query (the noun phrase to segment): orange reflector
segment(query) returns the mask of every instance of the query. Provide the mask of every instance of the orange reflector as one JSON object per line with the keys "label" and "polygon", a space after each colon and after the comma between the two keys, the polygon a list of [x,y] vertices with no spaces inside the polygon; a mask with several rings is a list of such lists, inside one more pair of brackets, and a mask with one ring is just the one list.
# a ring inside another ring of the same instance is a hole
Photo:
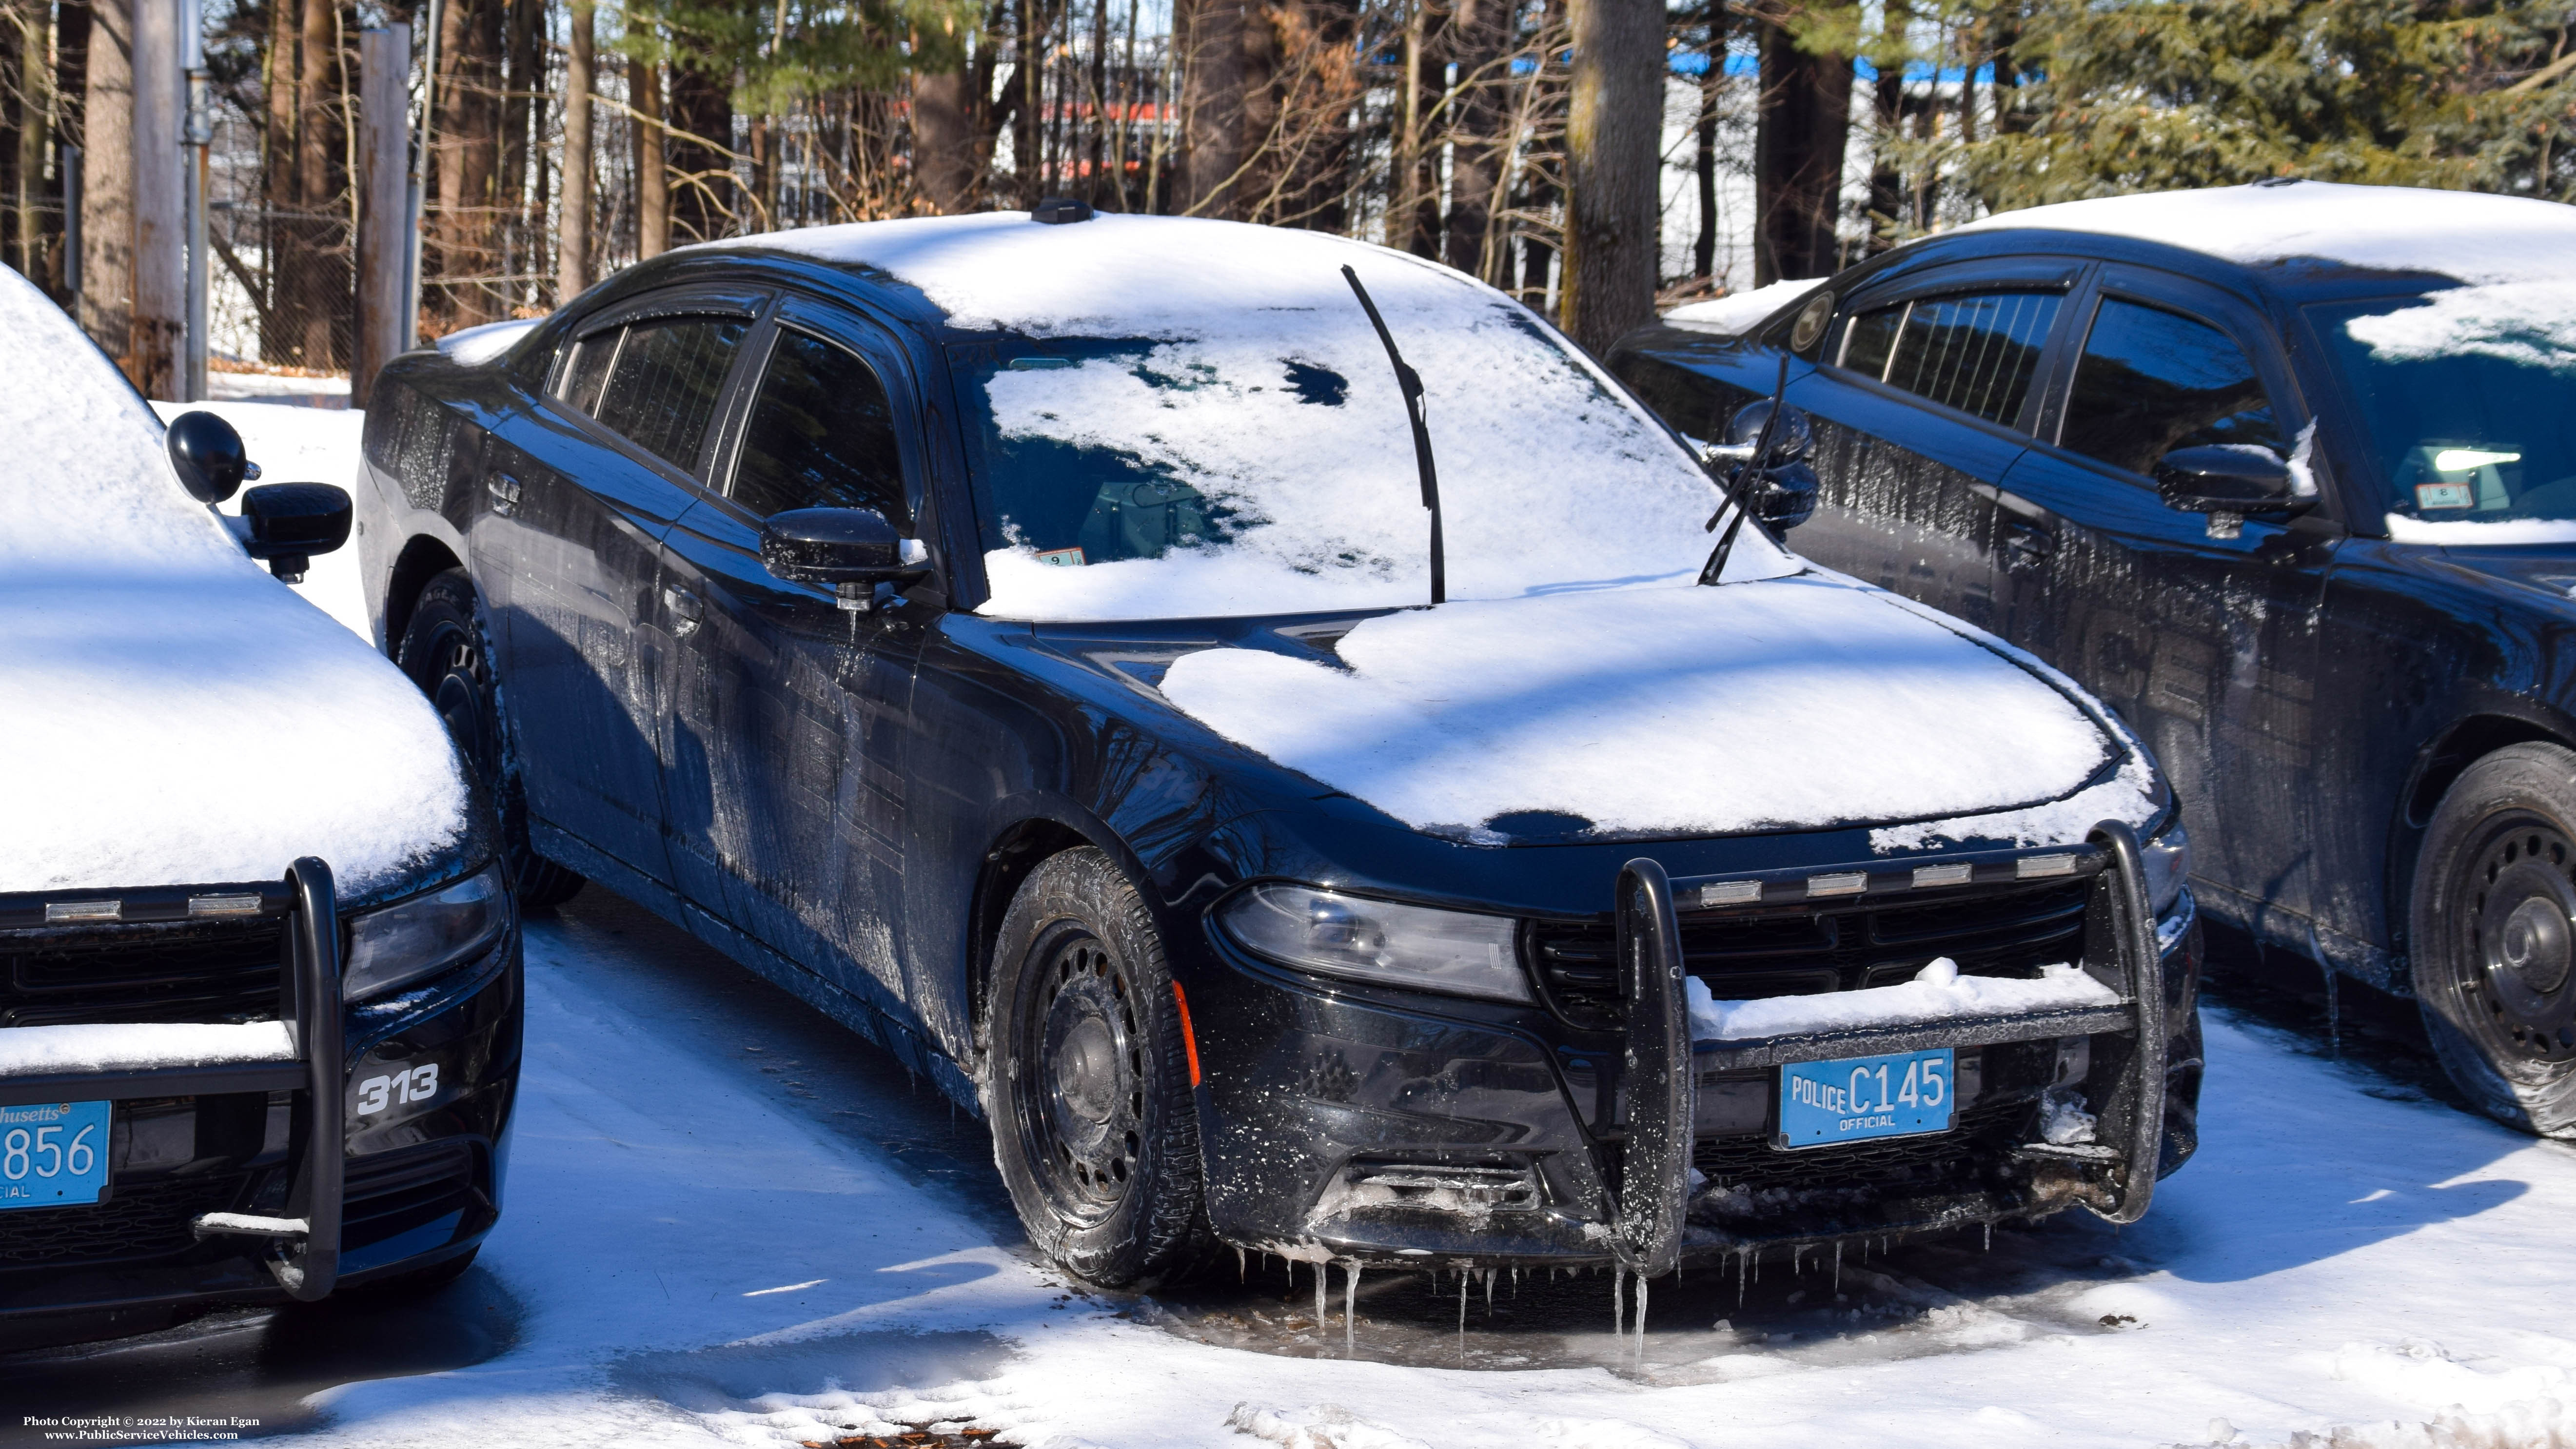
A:
{"label": "orange reflector", "polygon": [[1201,1082],[1201,1071],[1190,1014],[1185,995],[1179,982],[1173,981],[1172,988],[1179,1014],[1180,1025],[1183,1035],[1189,1070],[1190,1084],[1195,1089]]}

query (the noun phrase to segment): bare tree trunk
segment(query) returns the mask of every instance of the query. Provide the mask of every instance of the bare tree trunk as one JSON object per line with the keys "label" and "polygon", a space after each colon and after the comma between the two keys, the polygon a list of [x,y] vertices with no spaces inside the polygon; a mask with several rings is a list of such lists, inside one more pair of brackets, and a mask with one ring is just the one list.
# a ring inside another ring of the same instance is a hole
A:
{"label": "bare tree trunk", "polygon": [[38,52],[27,43],[31,31],[24,23],[23,0],[0,13],[0,202],[9,212],[8,234],[13,237],[22,229],[19,220],[26,214],[28,193],[20,163],[24,135],[31,119],[37,116],[33,78],[39,69],[28,62]]}
{"label": "bare tree trunk", "polygon": [[304,0],[300,42],[299,112],[297,130],[297,244],[280,284],[303,291],[303,334],[296,342],[295,361],[304,366],[331,370],[338,365],[337,326],[348,295],[346,257],[336,247],[335,203],[340,199],[335,171],[342,154],[342,116],[339,105],[337,0]]}
{"label": "bare tree trunk", "polygon": [[19,20],[23,115],[18,134],[17,181],[17,255],[21,274],[40,283],[46,272],[46,229],[41,212],[50,194],[43,178],[51,143],[49,119],[53,104],[51,60],[46,55],[48,29],[41,7],[20,11]]}
{"label": "bare tree trunk", "polygon": [[267,53],[264,57],[266,114],[262,145],[264,218],[261,230],[269,305],[262,315],[261,358],[270,364],[292,363],[304,338],[306,293],[288,281],[303,243],[298,167],[301,106],[297,51],[301,14],[299,0],[271,0]]}
{"label": "bare tree trunk", "polygon": [[[506,226],[506,253],[496,270],[511,275],[534,274],[537,238],[543,227],[543,213],[529,210],[537,193],[532,172],[542,170],[541,141],[545,71],[545,26],[550,0],[510,0],[507,17],[507,90],[501,102],[500,161],[496,184],[496,230]],[[515,282],[503,284],[515,293],[528,284]]]}
{"label": "bare tree trunk", "polygon": [[595,29],[594,0],[569,0],[560,214],[557,242],[557,305],[567,303],[590,285],[591,236],[594,183],[593,94],[595,82]]}
{"label": "bare tree trunk", "polygon": [[133,136],[134,271],[129,373],[146,397],[185,400],[186,387],[182,375],[186,321],[186,249],[180,133],[183,85],[179,62],[179,0],[134,0],[133,24]]}
{"label": "bare tree trunk", "polygon": [[1870,236],[1868,249],[1872,255],[1889,249],[1902,239],[1905,196],[1902,174],[1894,154],[1901,137],[1903,110],[1903,74],[1908,48],[1906,34],[1911,11],[1904,0],[1887,0],[1872,100],[1873,134],[1873,162],[1869,185]]}
{"label": "bare tree trunk", "polygon": [[[58,0],[55,15],[55,65],[53,93],[56,107],[55,126],[59,146],[85,146],[85,112],[87,80],[87,54],[92,23],[88,0]],[[57,189],[57,198],[64,203],[63,232],[52,244],[51,281],[68,302],[81,261],[72,250],[73,215],[77,199]],[[58,188],[70,178],[58,172]],[[66,165],[72,158],[59,154]]]}
{"label": "bare tree trunk", "polygon": [[1187,31],[1176,31],[1176,43],[1182,45],[1181,77],[1185,131],[1177,208],[1185,213],[1217,217],[1239,217],[1243,187],[1237,174],[1245,162],[1241,126],[1247,78],[1244,73],[1246,11],[1251,0],[1195,0],[1187,6]]}
{"label": "bare tree trunk", "polygon": [[735,232],[738,203],[727,150],[732,146],[734,111],[729,73],[722,77],[696,64],[676,63],[669,69],[669,121],[676,134],[669,138],[669,168],[678,189],[670,202],[670,232],[689,241],[710,239]]}
{"label": "bare tree trunk", "polygon": [[1836,229],[1842,166],[1847,142],[1852,68],[1847,57],[1812,54],[1800,48],[1785,27],[1765,25],[1760,42],[1761,87],[1756,140],[1756,283],[1828,275],[1837,265]]}
{"label": "bare tree trunk", "polygon": [[1450,52],[1458,69],[1458,93],[1449,133],[1454,137],[1446,252],[1449,266],[1492,282],[1486,274],[1493,201],[1509,159],[1505,152],[1508,111],[1502,59],[1508,49],[1510,12],[1504,0],[1457,0],[1448,26]]}
{"label": "bare tree trunk", "polygon": [[133,16],[129,0],[99,0],[92,10],[86,54],[83,139],[81,322],[92,338],[123,361],[131,377],[131,341],[134,227],[133,198],[134,175],[132,63]]}
{"label": "bare tree trunk", "polygon": [[1572,53],[1566,144],[1568,203],[1564,281],[1560,291],[1560,323],[1576,342],[1600,354],[1624,331],[1652,317],[1659,262],[1657,179],[1660,165],[1664,16],[1661,0],[1575,0],[1571,7]]}
{"label": "bare tree trunk", "polygon": [[448,70],[438,128],[438,218],[434,229],[439,276],[446,284],[446,316],[440,331],[460,329],[496,319],[499,310],[487,278],[495,273],[496,180],[499,167],[502,21],[501,0],[446,0],[441,50]]}
{"label": "bare tree trunk", "polygon": [[922,192],[934,210],[945,215],[970,210],[971,182],[975,167],[974,144],[966,116],[967,75],[961,70],[935,74],[916,74],[913,78],[912,138],[914,167]]}
{"label": "bare tree trunk", "polygon": [[1417,255],[1437,258],[1441,242],[1441,204],[1439,183],[1440,131],[1445,128],[1438,109],[1445,93],[1445,16],[1435,9],[1434,0],[1411,0],[1407,16],[1402,119],[1397,148],[1396,204],[1390,217],[1389,244]]}
{"label": "bare tree trunk", "polygon": [[663,111],[660,67],[654,63],[629,61],[630,103],[640,117],[634,126],[638,224],[638,259],[656,257],[668,249],[671,229],[667,135],[662,123]]}

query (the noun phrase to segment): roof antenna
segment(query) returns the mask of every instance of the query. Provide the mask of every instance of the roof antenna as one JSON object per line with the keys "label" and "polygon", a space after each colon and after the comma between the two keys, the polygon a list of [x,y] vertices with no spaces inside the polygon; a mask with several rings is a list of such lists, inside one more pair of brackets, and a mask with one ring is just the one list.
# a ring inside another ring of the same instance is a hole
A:
{"label": "roof antenna", "polygon": [[1696,581],[1702,585],[1717,585],[1742,525],[1751,512],[1750,480],[1760,472],[1763,460],[1767,457],[1773,433],[1784,408],[1790,355],[1786,348],[1781,352],[1778,373],[1771,405],[1746,460],[1737,465],[1727,483],[1723,485],[1721,505],[1704,526],[1704,531],[1714,530],[1731,505],[1735,513]]}
{"label": "roof antenna", "polygon": [[1435,465],[1423,400],[1424,391],[1419,375],[1402,359],[1395,339],[1351,265],[1340,268],[1373,325],[1391,361],[1407,408],[1418,466],[1423,504],[1430,513],[1430,601],[1434,606],[1445,602],[1445,553],[1441,509]]}

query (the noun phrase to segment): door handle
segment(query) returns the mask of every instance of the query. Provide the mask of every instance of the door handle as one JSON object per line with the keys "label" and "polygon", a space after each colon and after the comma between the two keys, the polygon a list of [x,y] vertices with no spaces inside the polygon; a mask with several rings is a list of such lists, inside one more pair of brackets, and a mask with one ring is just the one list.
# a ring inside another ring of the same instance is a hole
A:
{"label": "door handle", "polygon": [[514,478],[505,474],[495,473],[487,476],[485,487],[495,513],[505,517],[513,514],[522,496],[522,485]]}
{"label": "door handle", "polygon": [[687,638],[697,630],[703,618],[703,606],[701,600],[688,590],[666,585],[662,592],[662,599],[673,620],[672,633],[679,638]]}
{"label": "door handle", "polygon": [[2038,567],[2054,554],[2057,545],[2053,532],[2039,525],[2026,522],[2009,523],[2005,544],[2008,555],[2007,567],[2018,570]]}

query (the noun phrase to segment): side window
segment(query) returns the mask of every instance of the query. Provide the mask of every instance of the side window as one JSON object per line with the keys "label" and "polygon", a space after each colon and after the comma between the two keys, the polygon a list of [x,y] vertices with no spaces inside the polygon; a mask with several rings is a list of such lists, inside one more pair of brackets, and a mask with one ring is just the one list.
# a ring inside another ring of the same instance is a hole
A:
{"label": "side window", "polygon": [[677,317],[635,322],[622,329],[595,333],[579,341],[559,389],[563,399],[648,451],[686,471],[694,472],[734,355],[751,324],[734,317]]}
{"label": "side window", "polygon": [[730,496],[757,516],[806,507],[852,507],[874,509],[907,533],[911,525],[890,400],[876,372],[853,352],[805,333],[782,328],[746,429]]}
{"label": "side window", "polygon": [[2073,379],[2060,439],[2062,447],[2144,475],[2165,453],[2184,447],[2213,444],[2254,444],[2288,455],[2272,407],[2245,352],[2223,331],[2176,313],[2117,299],[2103,300]]}
{"label": "side window", "polygon": [[2055,292],[2008,292],[1923,299],[1858,314],[1846,326],[1839,364],[1936,402],[2009,427],[2019,418],[2062,298]]}

